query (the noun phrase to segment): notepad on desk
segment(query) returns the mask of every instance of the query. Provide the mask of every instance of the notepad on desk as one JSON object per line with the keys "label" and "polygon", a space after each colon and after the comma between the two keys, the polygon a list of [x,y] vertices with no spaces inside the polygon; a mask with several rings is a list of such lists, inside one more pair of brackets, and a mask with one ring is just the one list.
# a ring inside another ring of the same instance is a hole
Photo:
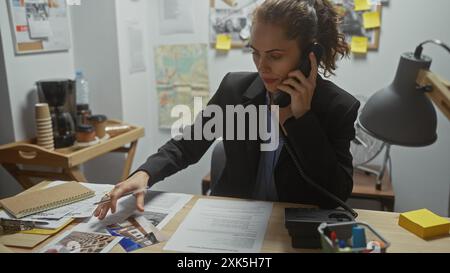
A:
{"label": "notepad on desk", "polygon": [[59,185],[46,189],[27,193],[17,196],[1,200],[0,203],[4,209],[16,218],[21,218],[38,213],[61,207],[93,197],[95,192],[76,182]]}
{"label": "notepad on desk", "polygon": [[441,217],[426,209],[422,209],[401,214],[399,220],[399,225],[409,231],[424,239],[429,239],[440,236],[449,235],[450,227],[450,221],[442,217]]}

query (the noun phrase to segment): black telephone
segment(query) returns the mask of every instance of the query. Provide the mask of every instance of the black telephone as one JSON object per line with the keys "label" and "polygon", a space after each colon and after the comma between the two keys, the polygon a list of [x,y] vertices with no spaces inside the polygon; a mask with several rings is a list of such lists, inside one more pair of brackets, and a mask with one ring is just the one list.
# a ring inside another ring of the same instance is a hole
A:
{"label": "black telephone", "polygon": [[[300,64],[299,70],[307,77],[309,77],[311,70],[311,63],[309,58],[309,54],[312,52],[314,53],[318,63],[319,63],[323,56],[324,50],[323,48],[320,44],[316,43],[312,43],[307,49],[303,55]],[[291,98],[289,94],[285,92],[281,91],[280,91],[274,95],[274,104],[279,106],[280,108],[284,108],[289,106],[291,103]]]}

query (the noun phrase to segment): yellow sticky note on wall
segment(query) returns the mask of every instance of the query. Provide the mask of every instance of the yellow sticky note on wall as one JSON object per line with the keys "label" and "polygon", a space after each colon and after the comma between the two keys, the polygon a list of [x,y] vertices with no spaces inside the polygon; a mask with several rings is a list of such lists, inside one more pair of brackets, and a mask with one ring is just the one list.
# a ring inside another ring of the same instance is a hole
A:
{"label": "yellow sticky note on wall", "polygon": [[376,11],[377,12],[367,12],[363,14],[363,19],[364,27],[367,29],[372,28],[376,28],[381,26],[381,19],[380,12]]}
{"label": "yellow sticky note on wall", "polygon": [[441,217],[426,209],[421,210],[413,211],[401,214],[399,220],[399,225],[407,230],[424,239],[429,239],[434,237],[448,235],[450,231],[450,221],[442,217]]}
{"label": "yellow sticky note on wall", "polygon": [[352,38],[351,47],[351,51],[354,53],[362,54],[366,54],[368,50],[368,37],[354,36]]}
{"label": "yellow sticky note on wall", "polygon": [[369,0],[354,0],[354,9],[355,11],[359,11],[370,10],[371,6],[369,2]]}
{"label": "yellow sticky note on wall", "polygon": [[231,36],[226,34],[218,34],[216,39],[216,49],[218,50],[222,50],[229,51],[231,48]]}

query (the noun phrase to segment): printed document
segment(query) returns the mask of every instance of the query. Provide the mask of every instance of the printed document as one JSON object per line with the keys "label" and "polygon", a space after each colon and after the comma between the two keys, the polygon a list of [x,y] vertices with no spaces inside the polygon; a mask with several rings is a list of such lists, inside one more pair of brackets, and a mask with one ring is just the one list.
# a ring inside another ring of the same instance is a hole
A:
{"label": "printed document", "polygon": [[269,220],[271,215],[273,204],[268,202],[238,201],[212,200],[200,199],[193,208],[189,214],[169,241],[164,249],[170,251],[205,253],[259,253],[261,250]]}

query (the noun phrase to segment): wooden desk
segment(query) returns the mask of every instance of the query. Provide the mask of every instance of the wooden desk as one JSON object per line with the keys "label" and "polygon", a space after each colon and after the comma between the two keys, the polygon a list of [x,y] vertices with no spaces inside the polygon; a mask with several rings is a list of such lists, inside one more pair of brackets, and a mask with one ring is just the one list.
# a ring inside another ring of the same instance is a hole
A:
{"label": "wooden desk", "polygon": [[[358,221],[368,223],[392,244],[387,253],[409,253],[424,252],[433,253],[440,252],[450,253],[450,236],[433,240],[426,241],[405,230],[398,225],[399,214],[395,213],[361,210],[356,210],[359,214]],[[284,224],[284,209],[288,207],[301,207],[300,205],[283,203],[274,203],[272,214],[268,226],[262,249],[262,253],[297,253],[318,252],[321,250],[301,249],[293,249],[291,246],[291,239]],[[202,199],[234,200],[229,198],[208,197],[202,196],[195,196],[165,227],[162,232],[169,236],[173,235],[195,204],[197,200]],[[165,243],[138,250],[137,253],[159,253],[164,252],[163,250]],[[37,251],[56,238],[52,237],[42,243],[34,249],[9,248],[15,252],[26,252]],[[118,245],[110,252],[117,253],[124,253],[123,249]],[[75,226],[78,223],[72,223],[66,230]]]}
{"label": "wooden desk", "polygon": [[[383,185],[382,190],[376,190],[376,176],[368,174],[359,170],[355,170],[354,175],[354,186],[351,198],[360,199],[369,199],[379,201],[385,211],[393,212],[395,204],[395,195],[389,174],[387,171],[382,181]],[[211,175],[209,174],[203,178],[202,183],[202,194],[206,196],[210,188],[211,180]]]}
{"label": "wooden desk", "polygon": [[[126,179],[130,172],[137,147],[138,139],[144,136],[144,128],[130,125],[130,130],[120,134],[114,135],[109,139],[96,145],[85,148],[72,147],[50,151],[35,145],[35,140],[19,142],[0,146],[0,163],[21,185],[25,190],[35,186],[31,178],[38,178],[42,180],[62,180],[83,182],[87,181],[84,175],[80,170],[80,165],[87,162],[92,159],[110,152],[114,152],[125,153],[127,156],[121,179]],[[48,167],[52,169],[51,171],[42,171],[30,170],[30,167]],[[120,121],[110,120],[107,126],[124,124]],[[124,146],[130,144],[129,148]],[[28,166],[28,169],[23,168]]]}

